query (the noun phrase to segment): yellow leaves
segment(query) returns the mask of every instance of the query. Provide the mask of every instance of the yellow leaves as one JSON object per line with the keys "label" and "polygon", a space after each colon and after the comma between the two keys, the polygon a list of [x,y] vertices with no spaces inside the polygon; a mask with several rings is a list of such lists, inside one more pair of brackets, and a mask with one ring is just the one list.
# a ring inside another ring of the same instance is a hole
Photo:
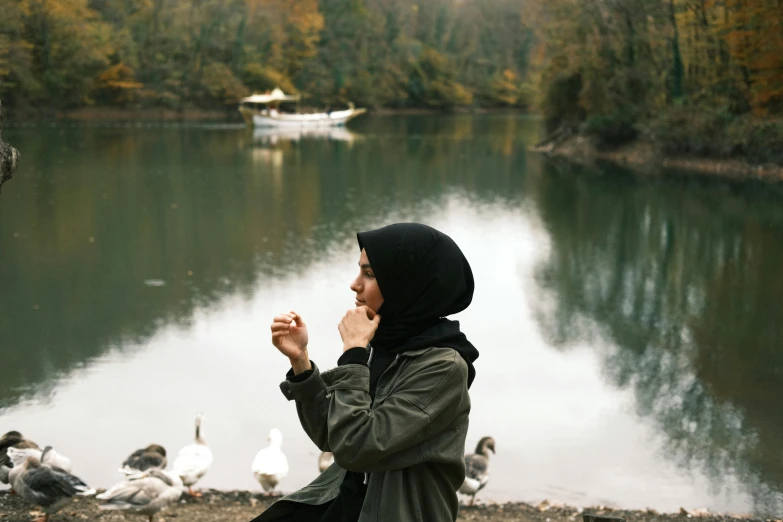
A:
{"label": "yellow leaves", "polygon": [[270,66],[265,67],[257,63],[251,63],[245,67],[243,73],[247,84],[254,89],[262,91],[270,91],[277,86],[286,93],[290,94],[296,92],[293,82],[283,73]]}
{"label": "yellow leaves", "polygon": [[[583,94],[594,110],[602,110],[606,103],[595,103],[604,92],[614,92],[613,79],[640,78],[648,86],[642,103],[633,89],[622,90],[632,104],[646,103],[650,108],[671,103],[674,90],[672,77],[681,78],[683,94],[698,104],[725,106],[728,102],[740,110],[749,106],[758,114],[769,108],[779,113],[783,108],[783,16],[779,0],[671,0],[641,2],[621,0],[614,2],[578,3],[574,0],[551,0],[536,3],[534,26],[539,46],[531,51],[529,64],[541,71],[542,85],[551,85],[552,78],[565,71],[584,74]],[[675,59],[672,44],[676,34],[679,59],[683,64],[682,73],[675,73]]]}
{"label": "yellow leaves", "polygon": [[5,35],[0,34],[0,89],[2,89],[2,85],[3,77],[8,75],[10,71],[9,67],[9,63],[8,54],[10,50],[10,42],[9,38]]}
{"label": "yellow leaves", "polygon": [[726,42],[732,45],[735,55],[741,55],[750,50],[746,45],[754,35],[754,31],[734,29],[727,33],[725,37]]}
{"label": "yellow leaves", "polygon": [[111,67],[99,75],[99,80],[104,83],[106,83],[124,78],[131,77],[133,76],[132,70],[123,63],[120,63]]}
{"label": "yellow leaves", "polygon": [[319,33],[324,25],[323,16],[318,9],[318,0],[247,0],[248,11],[251,17],[259,16],[265,18],[269,21],[276,22],[286,26],[290,26],[303,34]]}
{"label": "yellow leaves", "polygon": [[22,12],[27,16],[49,16],[68,23],[77,23],[99,19],[98,14],[88,7],[87,0],[22,0],[21,5]]}
{"label": "yellow leaves", "polygon": [[472,91],[468,88],[456,82],[452,84],[450,93],[452,104],[459,106],[470,106],[473,102],[473,95]]}
{"label": "yellow leaves", "polygon": [[324,24],[324,17],[318,9],[318,0],[246,0],[249,14],[249,25],[257,34],[268,35],[272,47],[267,53],[265,62],[281,70],[285,70],[289,76],[294,76],[303,68],[303,62],[317,54],[317,47]]}
{"label": "yellow leaves", "polygon": [[324,25],[324,20],[323,16],[318,9],[318,0],[300,0],[295,2],[285,2],[289,9],[289,22],[294,25],[297,29],[303,33],[308,34],[316,33],[320,32]]}
{"label": "yellow leaves", "polygon": [[495,100],[509,106],[517,106],[521,100],[521,87],[516,74],[509,69],[506,69],[495,76],[490,83],[491,95]]}
{"label": "yellow leaves", "polygon": [[432,106],[449,107],[471,105],[473,101],[473,92],[467,87],[456,81],[456,72],[453,64],[449,57],[426,45],[422,50],[417,62],[412,63],[414,70],[412,77],[420,87],[420,91],[415,94],[419,101]]}
{"label": "yellow leaves", "polygon": [[751,91],[749,100],[753,109],[756,114],[764,114],[770,105],[783,103],[783,27],[779,5],[775,0],[725,0],[728,11],[723,28],[730,55],[736,63],[747,71]]}
{"label": "yellow leaves", "polygon": [[139,89],[144,87],[143,83],[127,81],[110,81],[105,84],[110,87],[122,89]]}
{"label": "yellow leaves", "polygon": [[132,70],[122,62],[113,66],[101,73],[98,78],[102,86],[120,89],[139,89],[144,87],[144,84],[134,81],[134,75]]}
{"label": "yellow leaves", "polygon": [[212,63],[204,67],[202,83],[214,98],[224,103],[235,103],[241,98],[248,94],[246,87],[237,79],[229,68],[225,64],[219,63]]}
{"label": "yellow leaves", "polygon": [[145,84],[135,81],[133,70],[122,62],[106,69],[98,75],[97,80],[96,93],[100,100],[115,104],[122,104],[134,101],[140,93]]}

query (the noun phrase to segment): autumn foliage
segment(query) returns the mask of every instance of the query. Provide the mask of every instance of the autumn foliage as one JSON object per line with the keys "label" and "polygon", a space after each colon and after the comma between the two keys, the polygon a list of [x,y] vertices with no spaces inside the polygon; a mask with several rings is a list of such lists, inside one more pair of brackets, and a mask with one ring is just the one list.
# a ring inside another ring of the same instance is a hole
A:
{"label": "autumn foliage", "polygon": [[475,104],[528,107],[530,89],[525,86],[528,55],[533,33],[523,15],[523,3],[513,0],[335,0],[0,0],[0,95],[11,107],[51,110],[89,105],[134,107],[155,106],[175,109],[234,107],[239,97],[279,87],[288,92],[299,92],[314,103],[333,105],[349,102],[370,106],[423,106],[445,108]]}
{"label": "autumn foliage", "polygon": [[783,20],[783,0],[550,0],[529,5],[530,16],[539,21],[535,26],[537,47],[532,51],[529,72],[538,88],[539,102],[551,131],[564,126],[593,135],[598,145],[612,147],[643,134],[673,152],[714,156],[750,155],[761,161],[783,162]]}
{"label": "autumn foliage", "polygon": [[231,109],[241,97],[277,87],[302,94],[313,104],[336,106],[351,101],[364,106],[452,108],[462,106],[519,107],[543,111],[550,128],[585,125],[608,146],[645,132],[645,122],[688,121],[695,109],[736,118],[776,121],[783,112],[783,0],[392,0],[0,0],[0,95],[9,107],[47,110],[85,106],[165,107],[180,110],[194,107]]}

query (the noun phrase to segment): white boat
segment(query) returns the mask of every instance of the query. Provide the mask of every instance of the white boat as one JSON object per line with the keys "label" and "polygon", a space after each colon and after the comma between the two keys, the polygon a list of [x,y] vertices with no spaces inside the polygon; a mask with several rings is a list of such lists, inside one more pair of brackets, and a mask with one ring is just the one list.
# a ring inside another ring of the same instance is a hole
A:
{"label": "white boat", "polygon": [[306,128],[329,127],[344,125],[353,118],[367,111],[363,108],[355,108],[352,103],[348,102],[348,108],[344,110],[312,113],[284,112],[279,110],[280,102],[297,102],[301,99],[299,95],[286,95],[279,88],[275,88],[270,94],[255,94],[240,100],[239,110],[248,125],[261,128]]}

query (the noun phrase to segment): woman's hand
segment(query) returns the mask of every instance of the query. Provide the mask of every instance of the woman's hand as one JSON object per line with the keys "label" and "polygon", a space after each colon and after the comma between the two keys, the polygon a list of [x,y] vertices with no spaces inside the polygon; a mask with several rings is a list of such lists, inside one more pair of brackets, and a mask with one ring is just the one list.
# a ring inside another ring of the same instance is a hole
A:
{"label": "woman's hand", "polygon": [[338,329],[344,344],[343,349],[344,352],[355,347],[366,347],[373,337],[381,321],[381,316],[367,306],[361,306],[349,310],[338,325]]}
{"label": "woman's hand", "polygon": [[273,345],[284,355],[289,358],[295,375],[297,375],[312,368],[307,350],[308,338],[307,328],[302,318],[296,312],[292,311],[291,312],[283,313],[274,317],[271,327]]}

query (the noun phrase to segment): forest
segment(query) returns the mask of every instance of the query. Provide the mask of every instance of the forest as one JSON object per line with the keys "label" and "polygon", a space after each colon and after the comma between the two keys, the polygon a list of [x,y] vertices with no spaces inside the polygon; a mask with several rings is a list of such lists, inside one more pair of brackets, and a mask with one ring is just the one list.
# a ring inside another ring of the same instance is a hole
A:
{"label": "forest", "polygon": [[190,107],[218,108],[235,105],[240,97],[278,87],[287,92],[299,92],[314,103],[343,103],[349,100],[372,107],[444,107],[480,105],[527,106],[525,75],[534,38],[522,3],[512,0],[470,1],[436,0],[421,3],[403,0],[0,0],[0,12],[9,14],[0,21],[0,94],[10,106],[64,108],[88,105]]}
{"label": "forest", "polygon": [[544,114],[550,131],[565,126],[593,135],[599,145],[612,147],[643,134],[661,142],[666,151],[716,155],[742,154],[756,161],[778,160],[768,149],[780,144],[783,100],[783,0],[427,0],[60,0],[0,0],[0,97],[12,111],[42,114],[82,107],[232,109],[241,97],[277,87],[301,94],[312,105],[355,103],[372,108],[516,108]]}

